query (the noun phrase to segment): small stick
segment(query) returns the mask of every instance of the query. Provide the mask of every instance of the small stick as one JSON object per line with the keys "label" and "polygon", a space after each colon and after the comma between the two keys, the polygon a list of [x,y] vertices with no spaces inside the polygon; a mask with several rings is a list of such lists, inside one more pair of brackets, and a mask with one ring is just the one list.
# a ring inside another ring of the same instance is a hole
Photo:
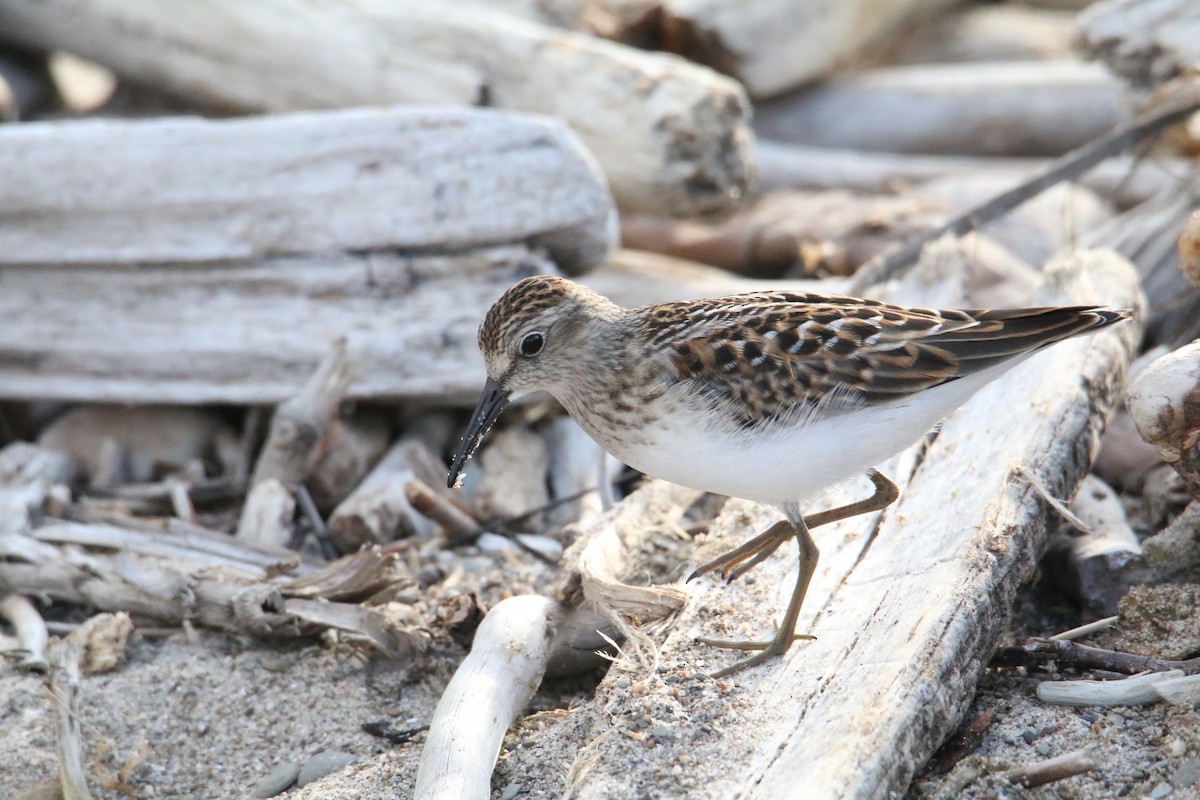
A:
{"label": "small stick", "polygon": [[442,527],[449,542],[472,535],[478,526],[478,522],[459,506],[433,490],[424,482],[414,478],[406,486],[405,495],[414,510],[432,520]]}
{"label": "small stick", "polygon": [[1036,492],[1069,524],[1085,534],[1095,535],[1094,531],[1069,508],[1065,503],[1054,496],[1037,477],[1021,466],[1017,466],[1013,471],[1014,475],[1025,479]]}
{"label": "small stick", "polygon": [[1059,183],[1074,178],[1108,158],[1113,156],[1172,125],[1185,119],[1200,109],[1200,99],[1191,96],[1160,111],[1138,117],[1133,120],[1053,161],[1028,180],[980,205],[964,212],[937,229],[919,236],[895,249],[880,255],[860,269],[852,282],[848,294],[861,294],[872,285],[882,283],[898,277],[916,261],[925,245],[948,235],[959,237],[978,229]]}
{"label": "small stick", "polygon": [[1058,665],[1080,669],[1099,670],[1131,675],[1149,671],[1154,672],[1180,670],[1189,675],[1200,674],[1200,658],[1184,660],[1172,660],[1158,659],[1094,647],[1075,642],[1032,637],[1022,648],[1016,648],[1029,655],[1049,657]]}
{"label": "small stick", "polygon": [[193,524],[199,522],[189,494],[189,485],[182,481],[172,480],[168,482],[171,501],[175,515],[180,519]]}
{"label": "small stick", "polygon": [[77,713],[85,640],[81,634],[73,634],[62,641],[55,658],[56,663],[46,680],[46,688],[53,701],[56,721],[57,756],[63,800],[94,800],[87,786],[83,742]]}
{"label": "small stick", "polygon": [[[485,521],[473,529],[449,541],[447,546],[452,547],[464,545],[486,532],[501,530],[520,523],[534,516],[579,499],[593,492],[600,491],[602,487],[591,487],[555,499],[515,516],[496,517]],[[641,473],[630,470],[616,479],[615,484],[623,488],[631,482],[642,477]]]}
{"label": "small stick", "polygon": [[[1175,678],[1193,680],[1177,669],[1166,672],[1147,672],[1117,680],[1101,680],[1041,681],[1035,688],[1035,697],[1046,703],[1079,707],[1105,707],[1155,704],[1165,699],[1164,693],[1159,690],[1159,685],[1172,683]],[[1185,694],[1189,693],[1189,688],[1176,686]]]}
{"label": "small stick", "polygon": [[1052,641],[1068,641],[1080,638],[1084,636],[1110,628],[1116,625],[1119,620],[1119,616],[1111,616],[1061,632],[1048,638]]}
{"label": "small stick", "polygon": [[477,629],[471,649],[446,688],[433,715],[418,769],[413,796],[418,800],[484,800],[491,796],[491,776],[505,733],[540,685],[564,618],[573,612],[549,598],[528,595],[506,598],[491,609]]}
{"label": "small stick", "polygon": [[1097,762],[1087,749],[1070,752],[1041,762],[1008,770],[999,774],[1013,784],[1031,788],[1043,785],[1089,772],[1097,767]]}

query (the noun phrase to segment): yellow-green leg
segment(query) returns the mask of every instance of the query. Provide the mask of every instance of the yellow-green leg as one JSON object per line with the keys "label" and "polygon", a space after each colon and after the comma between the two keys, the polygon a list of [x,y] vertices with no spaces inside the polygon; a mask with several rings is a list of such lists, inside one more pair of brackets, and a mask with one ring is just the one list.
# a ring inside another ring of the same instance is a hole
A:
{"label": "yellow-green leg", "polygon": [[871,497],[844,506],[810,515],[778,522],[766,531],[740,547],[702,566],[693,573],[689,580],[716,569],[730,582],[739,577],[769,556],[790,536],[795,536],[800,550],[796,585],[784,615],[774,637],[769,642],[745,642],[705,639],[699,641],[721,648],[744,650],[760,650],[757,654],[714,673],[712,677],[723,677],[763,662],[787,651],[796,639],[814,637],[795,634],[798,616],[819,558],[819,550],[810,533],[811,528],[885,508],[899,496],[895,484],[876,470],[869,470],[868,475],[876,489]]}

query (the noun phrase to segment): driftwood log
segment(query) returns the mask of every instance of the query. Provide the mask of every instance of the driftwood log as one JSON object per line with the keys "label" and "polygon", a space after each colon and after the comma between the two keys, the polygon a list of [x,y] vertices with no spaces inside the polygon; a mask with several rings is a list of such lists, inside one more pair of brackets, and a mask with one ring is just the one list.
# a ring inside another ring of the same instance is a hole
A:
{"label": "driftwood log", "polygon": [[0,144],[9,155],[0,166],[0,266],[180,262],[185,263],[362,252],[459,250],[517,241],[546,249],[563,270],[579,272],[604,259],[613,244],[613,207],[607,191],[588,156],[571,133],[553,121],[521,115],[465,111],[351,110],[220,121],[181,118],[131,122],[106,120],[30,124],[0,128]]}
{"label": "driftwood log", "polygon": [[908,153],[1041,156],[1057,155],[1088,142],[1112,128],[1119,120],[1117,83],[1103,67],[1070,60],[1046,62],[934,65],[883,68],[836,79],[806,91],[776,99],[755,109],[755,130],[763,137],[809,145]]}
{"label": "driftwood log", "polygon": [[1091,57],[1103,60],[1110,69],[1124,78],[1135,92],[1153,91],[1166,80],[1195,68],[1200,59],[1200,7],[1190,0],[1102,0],[1091,5],[1078,16],[1079,44],[1082,50]]}
{"label": "driftwood log", "polygon": [[[69,50],[111,68],[123,77],[178,93],[197,102],[243,112],[286,111],[360,105],[400,104],[477,105],[544,114],[562,119],[580,134],[597,158],[622,205],[680,215],[721,211],[735,206],[752,181],[746,97],[737,84],[705,68],[668,55],[649,53],[480,8],[455,10],[414,0],[360,0],[331,4],[310,0],[273,0],[248,4],[235,0],[192,0],[184,13],[165,5],[114,0],[82,4],[70,0],[18,1],[0,7],[0,38],[29,48]],[[314,213],[329,211],[327,204],[310,203]],[[554,205],[534,193],[533,206]]]}
{"label": "driftwood log", "polygon": [[816,0],[742,0],[736,4],[682,0],[559,0],[547,3],[536,0],[473,0],[476,4],[499,8],[552,25],[559,25],[678,54],[738,78],[756,98],[770,96],[821,77],[853,59],[862,57],[864,50],[890,38],[897,29],[919,18],[931,17],[953,4],[945,0],[844,0],[832,4]]}
{"label": "driftwood log", "polygon": [[[980,175],[1008,178],[1015,184],[1046,168],[1046,159],[1003,157],[926,155],[863,151],[760,140],[755,148],[760,174],[760,189],[764,192],[787,188],[827,189],[839,188],[870,192],[892,191],[899,184],[913,184],[935,179]],[[1163,193],[1178,182],[1190,167],[1181,159],[1154,159],[1118,157],[1106,161],[1078,178],[1078,182],[1122,208],[1128,208]]]}
{"label": "driftwood log", "polygon": [[[622,691],[612,673],[599,688],[591,737],[568,779],[567,794],[574,798],[601,798],[629,792],[627,764],[636,759],[639,775],[672,775],[672,795],[717,799],[751,793],[757,798],[875,798],[902,791],[916,770],[955,727],[996,640],[1017,586],[1032,573],[1047,536],[1046,503],[1024,475],[1032,475],[1053,493],[1069,498],[1086,472],[1138,332],[1131,323],[1113,331],[1055,346],[985,389],[945,423],[936,438],[901,455],[886,470],[903,486],[901,501],[878,516],[848,520],[821,534],[822,556],[799,626],[818,638],[798,644],[778,662],[738,676],[708,692],[678,693],[696,671],[712,671],[735,657],[694,642],[701,635],[735,638],[761,636],[793,580],[794,556],[772,558],[755,569],[756,580],[726,586],[702,580],[687,586],[690,601],[655,654],[658,665],[638,692]],[[1136,275],[1126,261],[1110,254],[1084,251],[1051,265],[1046,286],[1032,303],[1098,302],[1127,307],[1137,301]],[[697,564],[777,520],[777,513],[743,501],[730,501],[694,557]],[[682,706],[670,729],[670,746],[648,748],[625,721],[662,715],[664,703]],[[704,719],[718,720],[723,752],[737,758],[738,768],[730,771],[727,760],[689,759],[685,771],[672,770],[678,753],[699,751],[713,734],[707,725],[683,723],[702,709]],[[621,505],[588,535],[622,538]],[[853,488],[829,493],[823,500],[832,506],[857,497]],[[609,588],[597,605],[612,607]],[[676,519],[687,499],[675,500]],[[667,602],[659,616],[679,607]],[[573,714],[572,732],[582,724]]]}
{"label": "driftwood log", "polygon": [[1022,4],[964,4],[916,27],[887,53],[888,62],[893,64],[912,63],[981,62],[1050,59],[1070,57],[1075,15],[1067,11]]}
{"label": "driftwood log", "polygon": [[[344,336],[357,372],[347,397],[379,399],[414,398],[468,405],[476,400],[485,375],[475,340],[478,325],[490,304],[512,284],[528,274],[556,272],[556,265],[524,246],[512,244],[451,255],[345,254],[269,259],[243,264],[72,267],[68,269],[0,267],[0,318],[7,320],[0,330],[0,397],[148,403],[276,403],[294,394],[337,337]],[[586,279],[588,284],[627,305],[754,290],[767,284],[663,259],[622,252],[617,262]],[[29,312],[37,297],[37,314]]]}

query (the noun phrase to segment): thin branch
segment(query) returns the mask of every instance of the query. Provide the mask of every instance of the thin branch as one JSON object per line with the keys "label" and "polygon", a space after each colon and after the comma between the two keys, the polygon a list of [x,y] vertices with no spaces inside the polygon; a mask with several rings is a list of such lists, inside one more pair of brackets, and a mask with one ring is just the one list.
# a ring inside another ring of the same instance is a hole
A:
{"label": "thin branch", "polygon": [[1030,765],[1013,768],[1000,774],[1014,784],[1030,788],[1043,785],[1089,772],[1097,767],[1097,762],[1088,750],[1077,750]]}
{"label": "thin branch", "polygon": [[1131,675],[1146,672],[1181,670],[1187,675],[1200,674],[1200,658],[1181,660],[1158,659],[1089,646],[1072,641],[1061,641],[1037,637],[1029,639],[1022,647],[1001,649],[991,663],[1002,666],[1035,666],[1051,661],[1058,666],[1086,670],[1100,670]]}

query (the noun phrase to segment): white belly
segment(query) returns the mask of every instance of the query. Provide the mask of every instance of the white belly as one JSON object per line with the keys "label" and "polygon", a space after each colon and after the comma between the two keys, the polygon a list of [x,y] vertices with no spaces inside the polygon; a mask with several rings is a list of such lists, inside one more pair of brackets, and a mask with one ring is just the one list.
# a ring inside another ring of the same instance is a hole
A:
{"label": "white belly", "polygon": [[692,411],[663,416],[655,432],[643,431],[644,444],[611,447],[614,456],[648,475],[693,488],[774,505],[802,502],[824,489],[859,475],[920,440],[937,423],[1001,371],[981,373],[927,390],[900,404],[856,410],[829,418],[801,419],[792,425],[761,430],[731,429]]}

